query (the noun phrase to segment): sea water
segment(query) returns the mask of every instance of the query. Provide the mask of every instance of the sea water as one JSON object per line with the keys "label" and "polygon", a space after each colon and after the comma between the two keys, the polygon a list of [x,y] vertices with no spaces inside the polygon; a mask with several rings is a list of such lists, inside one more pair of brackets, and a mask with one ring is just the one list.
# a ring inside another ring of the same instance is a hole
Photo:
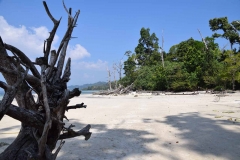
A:
{"label": "sea water", "polygon": [[[92,94],[96,92],[99,92],[99,90],[81,90],[81,95],[90,94]],[[2,100],[4,93],[5,92],[0,92],[0,100]]]}
{"label": "sea water", "polygon": [[92,94],[96,92],[99,92],[99,90],[81,90],[81,93],[82,95],[85,94],[83,95],[88,94]]}

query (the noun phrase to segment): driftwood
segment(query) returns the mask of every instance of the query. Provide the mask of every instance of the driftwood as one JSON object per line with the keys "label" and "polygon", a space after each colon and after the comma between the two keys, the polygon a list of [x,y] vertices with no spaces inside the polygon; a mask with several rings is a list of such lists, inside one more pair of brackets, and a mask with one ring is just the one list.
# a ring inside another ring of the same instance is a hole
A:
{"label": "driftwood", "polygon": [[[73,106],[68,106],[69,100],[70,99],[81,94],[81,92],[77,88],[72,91],[67,90],[67,84],[70,79],[71,71],[71,60],[69,57],[64,69],[64,62],[65,60],[67,47],[73,31],[80,13],[79,9],[73,17],[71,14],[71,9],[68,10],[63,1],[63,5],[68,15],[68,27],[64,36],[61,41],[59,48],[56,50],[51,50],[51,45],[61,20],[56,20],[51,14],[45,1],[44,0],[43,4],[47,14],[53,23],[53,28],[49,36],[44,42],[43,57],[36,58],[36,62],[33,62],[19,49],[9,44],[3,43],[1,36],[0,39],[0,70],[6,81],[6,83],[0,81],[0,87],[4,89],[5,93],[1,102],[0,103],[0,121],[4,116],[5,114],[21,122],[21,130],[13,143],[7,147],[5,151],[0,154],[0,160],[10,160],[14,159],[19,160],[33,159],[38,160],[54,160],[59,152],[64,143],[63,139],[79,136],[85,136],[85,140],[89,139],[91,135],[89,131],[92,126],[88,125],[80,131],[73,131],[71,126],[66,129],[63,118],[67,118],[64,113],[70,109],[85,108],[87,107],[84,103]],[[61,142],[55,153],[52,153],[59,139]],[[14,98],[16,99],[18,106],[17,106],[11,104]],[[36,100],[34,99],[32,90],[38,95]],[[40,72],[37,70],[36,65],[40,66],[41,70]],[[13,56],[8,55],[7,50],[12,52]]]}
{"label": "driftwood", "polygon": [[120,95],[130,93],[132,91],[133,83],[132,84],[124,88],[124,86],[120,85],[119,86],[117,89],[113,90],[104,91],[100,92],[93,93],[93,95]]}

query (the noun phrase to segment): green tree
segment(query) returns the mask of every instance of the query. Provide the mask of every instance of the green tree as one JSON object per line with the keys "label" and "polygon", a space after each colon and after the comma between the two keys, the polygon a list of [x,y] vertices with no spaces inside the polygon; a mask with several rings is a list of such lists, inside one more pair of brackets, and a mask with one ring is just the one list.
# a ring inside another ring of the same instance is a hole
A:
{"label": "green tree", "polygon": [[187,73],[196,75],[198,79],[198,81],[202,83],[203,70],[201,69],[204,67],[205,61],[205,47],[203,42],[195,40],[192,38],[189,39],[171,47],[169,53],[170,51],[170,57],[169,59],[173,62],[182,62],[182,66],[183,65],[181,68],[185,70]]}
{"label": "green tree", "polygon": [[173,61],[178,61],[179,59],[177,58],[179,58],[177,54],[178,45],[173,45],[169,50],[168,54],[166,56],[165,60],[168,61],[175,62]]}
{"label": "green tree", "polygon": [[147,28],[148,29],[142,28],[140,32],[140,37],[138,46],[135,48],[136,58],[138,65],[142,66],[147,65],[154,65],[158,64],[161,60],[161,56],[159,52],[158,51],[159,48],[158,43],[158,39],[155,34],[155,33],[150,34],[150,30],[151,29]]}
{"label": "green tree", "polygon": [[125,72],[124,75],[125,73],[125,77],[122,78],[120,82],[121,84],[125,86],[129,85],[135,81],[136,77],[136,55],[130,51],[126,51],[125,54],[128,58],[124,63],[124,67],[123,68]]}
{"label": "green tree", "polygon": [[224,63],[224,66],[222,74],[221,73],[223,81],[228,82],[230,82],[232,85],[232,90],[235,90],[235,83],[236,81],[240,81],[239,77],[240,75],[239,73],[240,69],[240,55],[239,53],[234,54],[233,51],[227,50],[226,52],[225,50],[226,59],[221,63]]}
{"label": "green tree", "polygon": [[167,85],[166,84],[166,78],[165,71],[162,65],[162,64],[159,63],[158,65],[144,66],[143,66],[137,71],[137,75],[136,79],[134,83],[135,88],[139,90],[165,90]]}
{"label": "green tree", "polygon": [[181,67],[180,67],[182,71],[177,72],[174,74],[183,74],[183,76],[178,78],[176,78],[176,81],[172,81],[172,83],[177,84],[179,85],[184,83],[178,83],[183,80],[184,76],[186,78],[194,77],[194,85],[189,83],[188,88],[193,88],[189,86],[194,86],[196,81],[198,86],[204,87],[208,86],[209,87],[213,87],[217,82],[217,81],[214,77],[216,76],[218,72],[217,68],[218,64],[218,60],[220,53],[220,51],[218,46],[219,45],[214,42],[214,38],[210,37],[206,37],[205,40],[207,46],[206,48],[204,44],[202,41],[198,41],[191,38],[178,44],[171,47],[167,56],[166,60],[168,60],[171,62],[176,62],[181,63]]}
{"label": "green tree", "polygon": [[195,72],[189,73],[184,66],[184,63],[182,62],[172,62],[166,61],[165,72],[167,84],[166,85],[168,90],[177,91],[196,90],[196,89],[198,85],[198,80],[197,76]]}
{"label": "green tree", "polygon": [[221,52],[217,43],[215,43],[215,38],[211,37],[206,37],[205,40],[207,47],[207,49],[205,46],[204,57],[204,61],[202,69],[203,71],[203,83],[204,81],[206,87],[208,87],[212,88],[221,83],[220,79],[219,74],[220,73],[222,68],[222,64],[218,62],[222,62],[221,57]]}
{"label": "green tree", "polygon": [[216,38],[221,37],[226,39],[230,42],[231,46],[231,50],[234,48],[232,48],[234,44],[240,44],[240,38],[239,34],[240,28],[240,21],[234,21],[230,23],[228,22],[228,18],[226,17],[220,17],[222,18],[218,18],[210,19],[209,21],[210,29],[213,31],[222,30],[223,32],[223,34],[214,33],[213,36],[214,37]]}

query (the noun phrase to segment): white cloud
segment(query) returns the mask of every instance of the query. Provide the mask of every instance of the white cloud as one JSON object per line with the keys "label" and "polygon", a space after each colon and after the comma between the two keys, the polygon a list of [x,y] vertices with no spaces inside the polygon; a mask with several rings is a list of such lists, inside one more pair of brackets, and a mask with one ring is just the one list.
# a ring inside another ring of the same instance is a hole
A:
{"label": "white cloud", "polygon": [[[44,26],[27,28],[26,26],[22,25],[18,27],[13,26],[7,23],[3,16],[0,16],[0,34],[4,42],[14,46],[24,52],[27,56],[34,57],[43,55],[43,47],[44,41],[49,35],[49,30]],[[58,36],[56,35],[53,42],[53,47],[56,42],[57,42],[58,38]]]}
{"label": "white cloud", "polygon": [[106,70],[106,69],[108,66],[108,62],[106,61],[99,60],[96,62],[86,62],[84,61],[72,63],[74,68],[77,69],[82,69],[97,70]]}
{"label": "white cloud", "polygon": [[[43,50],[44,40],[48,39],[49,33],[50,31],[45,26],[35,27],[31,27],[27,28],[26,26],[22,25],[18,27],[13,26],[9,24],[8,23],[4,18],[3,16],[0,16],[0,34],[4,42],[14,46],[21,50],[22,51],[28,56],[31,58],[35,58],[37,56],[42,56],[43,54]],[[67,53],[69,53],[68,55],[74,60],[75,60],[90,56],[90,54],[84,47],[79,44],[77,44],[74,46],[69,45]],[[52,49],[57,49],[56,44],[59,38],[56,34],[54,40],[52,44]]]}
{"label": "white cloud", "polygon": [[69,53],[69,57],[71,57],[71,59],[76,60],[81,59],[85,57],[89,57],[90,55],[90,53],[83,47],[79,44],[74,45],[76,46],[72,46],[70,45],[68,46],[68,50],[67,52]]}

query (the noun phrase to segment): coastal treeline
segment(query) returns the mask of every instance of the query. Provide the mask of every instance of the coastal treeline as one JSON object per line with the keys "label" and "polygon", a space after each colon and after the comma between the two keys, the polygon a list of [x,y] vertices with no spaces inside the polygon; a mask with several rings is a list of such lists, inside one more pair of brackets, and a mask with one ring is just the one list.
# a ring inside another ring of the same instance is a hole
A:
{"label": "coastal treeline", "polygon": [[[134,51],[126,51],[127,60],[124,63],[125,76],[118,82],[125,86],[131,85],[133,82],[135,90],[157,90],[180,91],[187,91],[203,89],[214,89],[218,90],[223,89],[230,89],[234,90],[240,88],[240,73],[239,75],[240,67],[240,37],[239,33],[240,29],[240,21],[236,21],[228,22],[228,17],[218,18],[210,19],[209,22],[210,29],[214,32],[212,35],[204,38],[201,41],[190,38],[172,46],[168,52],[165,52],[163,48],[159,44],[159,40],[155,33],[150,33],[150,28],[142,28],[140,31],[140,37],[139,42]],[[220,48],[218,43],[214,42],[218,38],[224,38],[230,43],[230,49],[226,49],[227,47]],[[202,37],[200,30],[199,31],[199,32]]]}

